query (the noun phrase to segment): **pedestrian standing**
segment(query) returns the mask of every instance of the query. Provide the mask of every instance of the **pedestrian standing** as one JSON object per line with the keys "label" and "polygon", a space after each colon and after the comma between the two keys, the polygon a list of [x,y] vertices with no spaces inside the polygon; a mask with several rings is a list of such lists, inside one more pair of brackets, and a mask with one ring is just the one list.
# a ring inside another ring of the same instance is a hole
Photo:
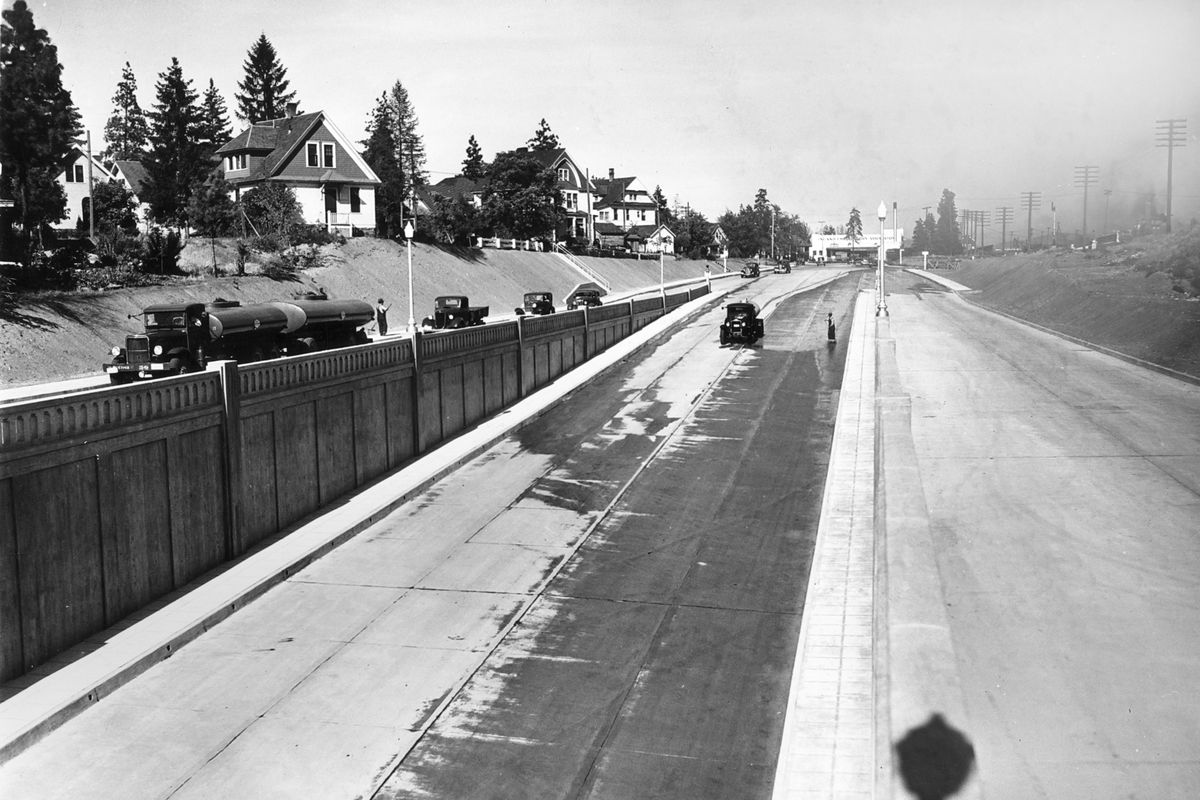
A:
{"label": "pedestrian standing", "polygon": [[386,314],[390,307],[385,305],[383,298],[379,298],[377,303],[376,312],[376,320],[379,334],[384,337],[387,333],[388,327]]}
{"label": "pedestrian standing", "polygon": [[832,312],[827,313],[827,337],[830,342],[836,342],[836,329],[834,321],[833,322]]}

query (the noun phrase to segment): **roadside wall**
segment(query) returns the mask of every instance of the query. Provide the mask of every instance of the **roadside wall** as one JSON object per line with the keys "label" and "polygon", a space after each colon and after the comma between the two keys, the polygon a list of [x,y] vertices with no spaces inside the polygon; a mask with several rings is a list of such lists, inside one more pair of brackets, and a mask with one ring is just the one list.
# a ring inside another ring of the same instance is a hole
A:
{"label": "roadside wall", "polygon": [[378,342],[357,347],[241,366],[223,361],[203,373],[0,406],[0,681],[15,678],[249,551],[335,501],[365,486],[541,387],[670,310],[709,292],[700,288],[572,312]]}

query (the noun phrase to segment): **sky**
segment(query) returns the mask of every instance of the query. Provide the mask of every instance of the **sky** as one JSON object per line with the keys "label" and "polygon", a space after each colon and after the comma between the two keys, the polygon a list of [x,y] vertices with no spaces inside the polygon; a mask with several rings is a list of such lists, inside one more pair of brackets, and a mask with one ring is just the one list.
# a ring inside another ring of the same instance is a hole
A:
{"label": "sky", "polygon": [[1099,168],[1087,195],[1087,228],[1127,224],[1146,210],[1149,195],[1165,210],[1168,150],[1155,147],[1157,120],[1186,119],[1185,147],[1174,149],[1172,206],[1176,225],[1200,217],[1200,5],[1196,0],[665,0],[425,0],[370,0],[209,3],[171,0],[27,0],[35,21],[57,45],[64,81],[98,150],[123,64],[131,63],[143,109],[154,105],[154,85],[175,56],[199,93],[213,80],[232,113],[246,55],[261,33],[272,41],[303,112],[321,111],[357,142],[377,98],[400,80],[416,112],[432,183],[460,171],[469,135],[475,135],[486,157],[525,144],[544,117],[577,164],[594,175],[632,176],[711,219],[752,202],[760,187],[783,210],[813,225],[844,224],[855,206],[871,229],[879,203],[897,204],[900,227],[907,229],[950,188],[959,208],[990,213],[985,242],[999,241],[1001,207],[1013,209],[1007,232],[1027,227],[1024,192],[1040,192],[1041,207],[1032,211],[1034,235],[1056,220],[1067,234],[1083,226],[1084,188],[1075,184],[1076,167]]}

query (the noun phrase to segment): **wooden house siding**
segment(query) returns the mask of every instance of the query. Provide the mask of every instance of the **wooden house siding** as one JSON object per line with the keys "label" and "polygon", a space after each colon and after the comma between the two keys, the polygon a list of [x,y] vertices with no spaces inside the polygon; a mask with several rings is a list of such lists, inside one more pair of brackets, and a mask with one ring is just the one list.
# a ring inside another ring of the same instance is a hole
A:
{"label": "wooden house siding", "polygon": [[[342,146],[335,135],[322,123],[301,145],[278,172],[275,178],[298,182],[317,181],[329,170],[351,181],[372,182],[370,178],[361,170],[355,160]],[[311,167],[307,165],[307,145],[311,142],[334,145],[334,163],[332,167],[323,166]]]}

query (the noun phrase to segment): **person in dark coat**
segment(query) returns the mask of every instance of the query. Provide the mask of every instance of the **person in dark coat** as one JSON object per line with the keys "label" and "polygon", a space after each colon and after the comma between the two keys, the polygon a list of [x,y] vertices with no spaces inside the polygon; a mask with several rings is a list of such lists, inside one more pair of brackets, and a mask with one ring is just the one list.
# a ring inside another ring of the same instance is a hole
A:
{"label": "person in dark coat", "polygon": [[390,307],[384,304],[383,298],[379,298],[376,309],[376,320],[380,336],[384,336],[387,334],[388,326],[386,314]]}
{"label": "person in dark coat", "polygon": [[827,337],[829,342],[836,342],[836,327],[832,317],[832,313],[830,311],[827,315]]}

